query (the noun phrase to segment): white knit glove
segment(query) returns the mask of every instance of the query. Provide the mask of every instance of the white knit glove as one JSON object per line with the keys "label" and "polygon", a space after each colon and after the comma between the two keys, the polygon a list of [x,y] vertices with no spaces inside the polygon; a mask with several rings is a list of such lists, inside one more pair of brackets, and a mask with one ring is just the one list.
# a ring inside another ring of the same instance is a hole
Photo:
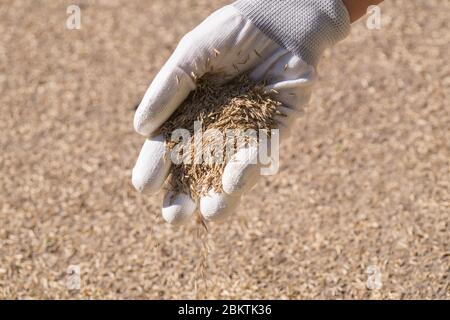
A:
{"label": "white knit glove", "polygon": [[[160,189],[169,173],[171,165],[169,157],[165,158],[165,144],[163,136],[150,137],[170,116],[196,86],[193,74],[198,77],[211,70],[223,72],[231,77],[248,70],[251,79],[255,81],[266,81],[268,91],[275,89],[277,93],[274,97],[283,104],[281,111],[287,116],[276,118],[281,137],[285,136],[293,120],[301,113],[302,109],[309,101],[312,85],[316,77],[314,66],[308,64],[296,55],[281,47],[268,37],[234,7],[230,5],[215,12],[197,27],[183,37],[173,54],[157,75],[151,84],[137,110],[134,119],[134,127],[137,132],[147,137],[132,173],[132,183],[137,190],[154,194]],[[200,212],[206,220],[214,220],[224,217],[236,207],[242,193],[249,190],[255,183],[260,172],[259,165],[251,164],[255,151],[248,148],[242,150],[226,165],[222,179],[224,194],[218,194],[213,191],[199,200]],[[197,205],[187,194],[173,194],[170,190],[164,199],[162,213],[166,221],[176,224],[186,220],[195,210]]]}

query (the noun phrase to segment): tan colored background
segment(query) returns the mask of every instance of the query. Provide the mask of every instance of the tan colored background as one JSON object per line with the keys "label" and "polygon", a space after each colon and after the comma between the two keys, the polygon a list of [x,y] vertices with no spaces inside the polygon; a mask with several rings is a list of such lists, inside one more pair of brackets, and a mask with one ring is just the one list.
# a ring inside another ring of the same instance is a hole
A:
{"label": "tan colored background", "polygon": [[[277,176],[263,179],[253,193],[246,196],[234,219],[225,225],[211,226],[209,242],[212,248],[207,275],[208,290],[200,289],[200,296],[215,298],[450,298],[449,276],[450,254],[450,65],[449,1],[388,1],[382,7],[382,30],[367,30],[364,19],[354,26],[351,37],[325,55],[320,67],[321,76],[309,109],[282,150],[282,168]],[[161,0],[143,1],[81,1],[82,30],[65,29],[66,7],[74,1],[1,1],[0,11],[0,298],[194,298],[195,265],[199,260],[194,223],[176,230],[164,224],[159,214],[161,197],[140,196],[130,185],[130,172],[143,140],[132,128],[133,108],[142,96],[150,81],[183,35],[226,1]],[[379,291],[367,290],[365,271],[371,264],[381,269],[383,286]],[[80,292],[67,291],[66,282],[68,265],[78,265],[82,269]]]}

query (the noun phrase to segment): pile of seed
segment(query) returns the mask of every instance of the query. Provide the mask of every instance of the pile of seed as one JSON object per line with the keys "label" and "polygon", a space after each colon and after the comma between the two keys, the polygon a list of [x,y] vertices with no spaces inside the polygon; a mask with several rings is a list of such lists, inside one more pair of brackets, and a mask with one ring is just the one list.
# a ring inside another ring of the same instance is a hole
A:
{"label": "pile of seed", "polygon": [[[277,128],[274,119],[275,114],[282,115],[278,109],[280,103],[271,97],[272,92],[265,92],[263,84],[256,84],[249,80],[248,75],[243,75],[223,85],[209,74],[198,79],[196,88],[161,128],[167,142],[169,151],[173,150],[179,141],[172,141],[172,131],[182,128],[190,131],[190,148],[183,151],[183,159],[189,157],[191,161],[173,165],[168,181],[169,188],[177,192],[184,192],[190,194],[195,199],[212,189],[217,192],[222,191],[221,178],[226,163],[230,156],[225,150],[231,146],[236,148],[236,139],[224,140],[222,153],[214,148],[214,135],[204,135],[210,129],[219,130],[224,138],[226,130],[240,130],[244,132],[249,129],[260,130],[270,135],[270,130]],[[222,161],[209,161],[205,159],[200,163],[194,161],[199,152],[204,155],[215,154],[223,155]],[[201,121],[201,128],[203,135],[202,143],[195,145],[194,136],[194,121]]]}

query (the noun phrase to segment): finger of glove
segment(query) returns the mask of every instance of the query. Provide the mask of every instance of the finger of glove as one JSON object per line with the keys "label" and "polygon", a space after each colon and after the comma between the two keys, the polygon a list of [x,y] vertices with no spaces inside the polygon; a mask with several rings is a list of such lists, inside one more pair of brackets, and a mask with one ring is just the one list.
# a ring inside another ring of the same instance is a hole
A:
{"label": "finger of glove", "polygon": [[[225,192],[232,196],[239,196],[253,188],[261,175],[273,175],[278,172],[279,164],[279,148],[282,129],[280,130],[272,130],[270,137],[262,136],[259,137],[259,144],[247,147],[241,148],[232,156],[226,165],[222,177],[222,187]],[[284,125],[280,123],[280,127]]]}
{"label": "finger of glove", "polygon": [[[279,130],[279,134],[278,138],[282,141],[290,134],[290,128],[293,122],[303,114],[303,108],[309,101],[311,90],[315,77],[314,69],[297,57],[283,48],[279,48],[272,53],[267,59],[253,70],[250,75],[253,81],[264,81],[268,83],[265,87],[265,91],[271,93],[275,99],[283,103],[278,109],[280,115],[275,115],[275,121]],[[257,151],[253,148],[243,148],[236,153],[226,165],[222,178],[222,185],[225,192],[231,195],[239,195],[250,190],[256,183],[263,167],[257,159]]]}
{"label": "finger of glove", "polygon": [[165,140],[163,134],[146,139],[141,150],[136,163],[132,171],[132,184],[138,191],[153,194],[159,191],[168,175],[171,165],[170,159],[165,157],[166,147]]}
{"label": "finger of glove", "polygon": [[226,165],[222,177],[222,187],[225,192],[230,195],[240,195],[244,192],[249,191],[255,184],[259,176],[260,164],[258,161],[258,146],[249,146],[240,149],[232,156]]}
{"label": "finger of glove", "polygon": [[162,211],[162,215],[165,221],[173,225],[178,225],[187,222],[190,217],[194,214],[196,208],[196,204],[190,196],[184,193],[176,193],[169,190],[166,194],[163,201]]}
{"label": "finger of glove", "polygon": [[[264,62],[253,71],[249,76],[255,81],[266,81],[265,91],[271,93],[275,99],[283,103],[277,110],[281,113],[274,117],[278,131],[278,139],[282,141],[286,139],[289,134],[293,122],[303,114],[303,108],[309,101],[312,86],[315,78],[314,70],[297,57],[283,49],[279,49]],[[278,169],[278,157],[272,156],[267,163],[262,164],[258,155],[259,148],[244,148],[239,150],[230,160],[225,167],[222,179],[222,187],[226,193],[234,196],[239,195],[250,190],[256,183],[261,174],[267,175],[275,173]],[[272,151],[275,150],[275,155],[279,154],[279,143],[271,146]],[[276,140],[269,139],[269,146]],[[268,165],[270,168],[263,172]]]}
{"label": "finger of glove", "polygon": [[200,198],[200,212],[204,219],[208,221],[222,221],[229,217],[235,210],[238,205],[240,200],[240,196],[232,196],[225,193],[219,193],[212,190],[208,192],[208,194]]}
{"label": "finger of glove", "polygon": [[266,85],[265,90],[271,93],[275,99],[283,103],[284,106],[295,110],[302,111],[304,107],[308,104],[311,94],[312,88],[316,78],[316,73],[314,68],[306,63],[297,56],[282,48],[277,50],[260,65],[251,72],[250,77],[255,81],[265,81]]}

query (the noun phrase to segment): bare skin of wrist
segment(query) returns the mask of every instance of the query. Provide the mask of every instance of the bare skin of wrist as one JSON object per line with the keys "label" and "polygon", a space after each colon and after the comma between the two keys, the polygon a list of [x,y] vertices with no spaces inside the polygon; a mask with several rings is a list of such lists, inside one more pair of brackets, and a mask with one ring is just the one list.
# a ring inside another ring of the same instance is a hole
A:
{"label": "bare skin of wrist", "polygon": [[384,1],[382,0],[343,0],[343,2],[347,9],[350,15],[350,21],[353,23],[366,14],[367,10],[368,7],[372,5],[376,5]]}

